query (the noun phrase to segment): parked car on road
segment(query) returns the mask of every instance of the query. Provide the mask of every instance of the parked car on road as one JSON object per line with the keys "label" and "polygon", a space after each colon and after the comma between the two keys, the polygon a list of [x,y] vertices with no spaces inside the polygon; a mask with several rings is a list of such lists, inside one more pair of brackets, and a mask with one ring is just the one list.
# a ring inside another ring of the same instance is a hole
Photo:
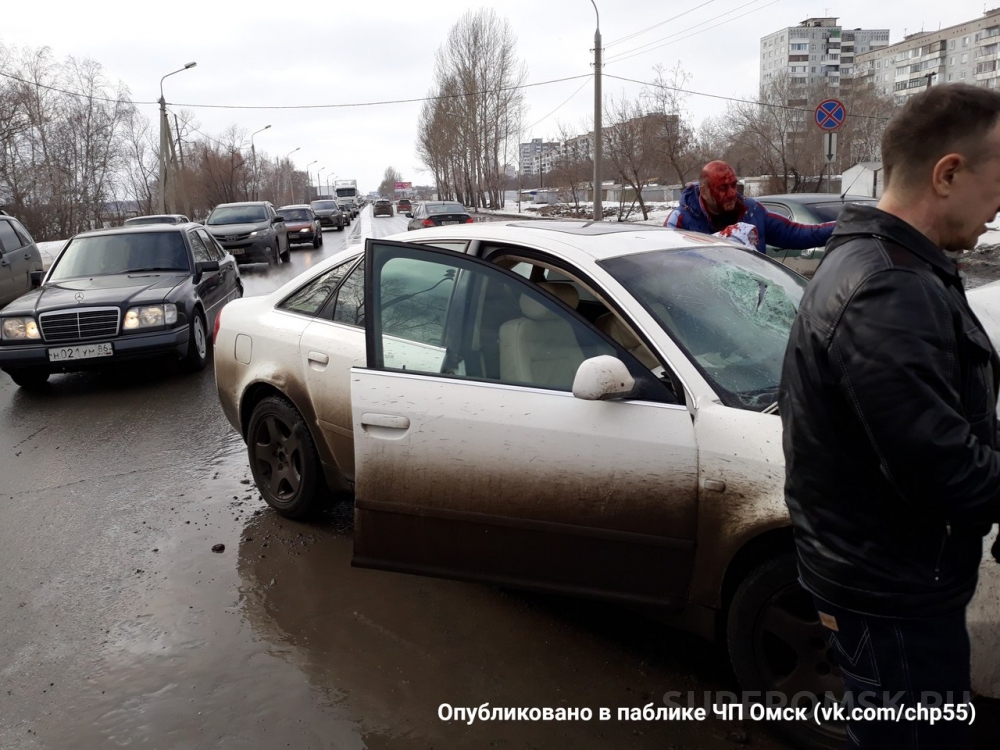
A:
{"label": "parked car on road", "polygon": [[332,227],[339,231],[344,229],[345,226],[349,221],[348,217],[344,214],[341,207],[337,201],[333,199],[322,199],[312,201],[309,205],[312,210],[319,219],[322,226],[327,226]]}
{"label": "parked car on road", "polygon": [[209,334],[223,305],[242,295],[243,289],[236,263],[203,226],[192,223],[180,225],[154,225],[94,231],[76,235],[61,252],[40,286],[0,311],[0,367],[22,388],[40,388],[52,373],[99,368],[138,358],[175,357],[189,370],[203,369],[207,361],[210,344]]}
{"label": "parked car on road", "polygon": [[[839,692],[841,684],[810,598],[799,585],[792,535],[783,494],[781,424],[774,406],[788,334],[806,279],[755,252],[695,233],[609,224],[538,221],[436,227],[366,242],[365,248],[348,248],[267,296],[236,301],[224,311],[217,337],[216,377],[223,412],[246,441],[253,479],[266,502],[289,518],[304,518],[321,506],[328,491],[355,490],[354,565],[603,598],[643,606],[723,643],[745,691]],[[993,633],[983,652],[994,666],[978,676],[976,688],[997,695],[996,609],[986,605],[970,612],[970,631]],[[788,722],[778,728],[809,747],[832,747],[843,741],[843,725]],[[984,564],[981,587],[998,584],[1000,573]]]}
{"label": "parked car on road", "polygon": [[43,261],[38,247],[28,232],[18,220],[4,211],[0,211],[0,308],[1,308],[40,284],[43,274]]}
{"label": "parked car on road", "polygon": [[394,209],[392,203],[387,199],[377,199],[373,206],[373,217],[383,216],[387,216],[391,217],[394,216]]}
{"label": "parked car on road", "polygon": [[319,248],[323,243],[322,229],[320,220],[308,205],[289,205],[277,209],[278,214],[284,218],[287,232],[289,246],[296,244],[311,243],[314,248]]}
{"label": "parked car on road", "polygon": [[[792,194],[762,196],[754,199],[769,211],[793,222],[808,224],[822,223],[836,220],[844,206],[853,203],[877,205],[878,199],[857,195],[844,195],[816,193],[794,193]],[[808,277],[812,276],[825,254],[825,248],[821,247],[802,250],[788,250],[767,246],[767,256]]]}
{"label": "parked car on road", "polygon": [[132,226],[152,224],[179,224],[190,223],[190,219],[187,216],[179,214],[164,214],[160,215],[149,215],[133,217],[125,220],[122,226]]}
{"label": "parked car on road", "polygon": [[409,219],[407,230],[413,230],[436,226],[470,223],[475,221],[462,204],[455,202],[425,201],[416,205],[411,212],[405,214]]}
{"label": "parked car on road", "polygon": [[254,263],[265,262],[271,265],[278,265],[289,259],[289,250],[287,232],[283,217],[278,214],[272,204],[266,201],[220,204],[213,209],[206,222],[208,230],[222,246],[234,256],[238,263]]}

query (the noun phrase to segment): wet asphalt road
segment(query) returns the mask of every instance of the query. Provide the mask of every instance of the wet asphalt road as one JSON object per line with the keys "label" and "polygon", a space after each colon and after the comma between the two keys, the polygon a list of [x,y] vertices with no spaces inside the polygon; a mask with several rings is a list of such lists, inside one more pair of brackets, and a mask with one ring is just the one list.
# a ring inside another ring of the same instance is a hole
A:
{"label": "wet asphalt road", "polygon": [[[703,724],[607,722],[441,722],[438,705],[578,708],[660,706],[663,692],[732,690],[735,685],[715,648],[612,607],[502,591],[489,587],[351,568],[351,509],[342,505],[317,524],[285,521],[267,508],[253,488],[242,441],[225,420],[218,406],[212,369],[193,375],[155,364],[113,373],[53,376],[48,393],[28,394],[0,376],[0,749],[215,748],[658,748],[780,748],[759,726],[710,720]],[[295,249],[291,264],[273,272],[244,274],[247,295],[264,293],[342,247],[350,231],[326,233],[322,250]],[[405,229],[404,217],[373,222],[378,236]]]}

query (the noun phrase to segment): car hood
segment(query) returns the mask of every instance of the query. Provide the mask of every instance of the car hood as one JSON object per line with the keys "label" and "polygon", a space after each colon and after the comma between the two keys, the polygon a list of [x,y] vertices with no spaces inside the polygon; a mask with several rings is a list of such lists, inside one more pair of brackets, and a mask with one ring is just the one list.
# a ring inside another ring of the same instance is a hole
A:
{"label": "car hood", "polygon": [[230,224],[216,225],[205,225],[207,230],[216,237],[240,234],[246,234],[254,231],[265,230],[268,228],[269,224],[265,222],[259,223]]}
{"label": "car hood", "polygon": [[49,283],[22,296],[3,309],[3,314],[23,314],[40,313],[62,308],[115,306],[125,307],[135,304],[155,304],[163,301],[167,294],[187,277],[187,273],[158,273],[154,274],[116,275],[73,279]]}

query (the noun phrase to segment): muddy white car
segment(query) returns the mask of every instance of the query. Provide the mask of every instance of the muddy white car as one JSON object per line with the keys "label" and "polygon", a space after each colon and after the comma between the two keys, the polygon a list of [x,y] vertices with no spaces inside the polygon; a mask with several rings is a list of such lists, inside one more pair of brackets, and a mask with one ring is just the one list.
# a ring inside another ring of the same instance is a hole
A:
{"label": "muddy white car", "polygon": [[[216,373],[222,408],[246,441],[255,483],[268,503],[290,518],[305,518],[333,491],[355,490],[355,565],[618,601],[654,612],[725,645],[744,690],[819,694],[840,689],[810,599],[798,585],[791,530],[783,498],[782,427],[774,409],[782,359],[805,279],[761,255],[702,235],[621,225],[542,221],[506,224],[490,223],[420,230],[346,250],[265,297],[238,300],[225,307],[216,334]],[[839,747],[842,727],[786,723],[778,727],[804,746]],[[979,654],[993,672],[978,671],[978,689],[997,694],[996,648]],[[996,608],[981,608],[970,617],[973,633],[995,632]],[[983,563],[983,590],[992,586],[999,566]]]}

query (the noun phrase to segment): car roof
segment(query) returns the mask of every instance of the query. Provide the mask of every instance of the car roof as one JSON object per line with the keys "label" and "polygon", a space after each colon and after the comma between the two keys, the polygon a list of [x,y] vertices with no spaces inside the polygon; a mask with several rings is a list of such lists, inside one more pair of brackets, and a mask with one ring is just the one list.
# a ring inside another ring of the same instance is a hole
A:
{"label": "car roof", "polygon": [[734,243],[710,235],[649,225],[633,225],[621,223],[582,221],[537,220],[533,221],[487,222],[421,229],[384,238],[399,241],[416,241],[432,239],[470,239],[491,242],[548,246],[571,257],[583,254],[595,261],[637,253],[668,249],[681,249],[695,246],[716,245],[732,247]]}
{"label": "car roof", "polygon": [[223,203],[215,205],[215,208],[225,207],[240,206],[264,206],[268,204],[268,201],[243,201],[241,202]]}
{"label": "car roof", "polygon": [[840,202],[867,201],[878,201],[870,196],[853,194],[846,194],[842,196],[839,194],[817,193],[794,193],[792,194],[779,194],[760,196],[753,198],[758,201],[775,200],[805,204]]}
{"label": "car roof", "polygon": [[189,222],[180,224],[145,224],[124,226],[93,230],[79,233],[73,238],[99,236],[113,234],[133,234],[157,232],[172,231],[178,232],[193,228],[204,228],[202,225],[194,222]]}
{"label": "car roof", "polygon": [[311,209],[311,206],[308,204],[293,204],[289,205],[281,206],[275,210],[296,209]]}

